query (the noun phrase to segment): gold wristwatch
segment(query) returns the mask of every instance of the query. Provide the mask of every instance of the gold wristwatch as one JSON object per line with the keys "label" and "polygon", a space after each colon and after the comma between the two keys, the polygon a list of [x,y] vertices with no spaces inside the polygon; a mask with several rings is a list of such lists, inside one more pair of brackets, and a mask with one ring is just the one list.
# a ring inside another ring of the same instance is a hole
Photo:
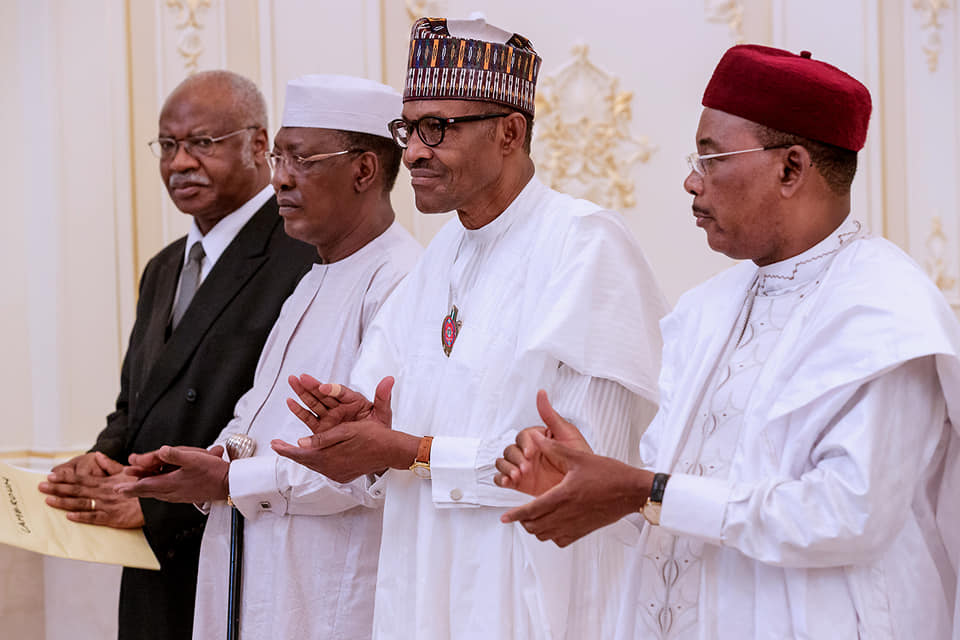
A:
{"label": "gold wristwatch", "polygon": [[409,468],[419,479],[431,479],[430,462],[430,454],[433,436],[423,436],[420,441],[416,457],[413,463]]}

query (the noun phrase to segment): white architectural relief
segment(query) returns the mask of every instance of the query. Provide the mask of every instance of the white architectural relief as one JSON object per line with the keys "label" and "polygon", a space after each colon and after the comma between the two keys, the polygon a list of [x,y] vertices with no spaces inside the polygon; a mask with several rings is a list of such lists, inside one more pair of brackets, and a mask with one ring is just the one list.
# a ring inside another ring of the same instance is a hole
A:
{"label": "white architectural relief", "polygon": [[745,42],[745,38],[743,30],[743,23],[744,9],[742,3],[735,0],[705,0],[705,6],[706,18],[708,22],[727,25],[731,35],[737,44],[741,44]]}
{"label": "white architectural relief", "polygon": [[923,22],[920,28],[923,33],[923,40],[922,49],[927,59],[928,68],[932,73],[937,70],[939,63],[939,57],[943,47],[941,32],[944,24],[940,21],[941,13],[952,8],[949,0],[912,0],[912,8],[922,15]]}
{"label": "white architectural relief", "polygon": [[438,17],[447,15],[447,3],[443,0],[405,0],[406,7],[408,16],[411,22],[423,17]]}
{"label": "white architectural relief", "polygon": [[183,60],[184,66],[188,74],[193,74],[198,70],[199,58],[204,50],[204,44],[200,35],[204,26],[199,17],[201,10],[210,8],[211,0],[166,0],[166,6],[178,12],[175,27],[180,33],[177,45],[177,50]]}
{"label": "white architectural relief", "polygon": [[573,58],[550,75],[541,75],[536,98],[536,120],[533,150],[540,178],[554,189],[593,201],[605,207],[621,210],[635,206],[634,185],[628,172],[634,164],[647,162],[656,149],[645,136],[633,137],[629,130],[632,118],[631,105],[634,92],[620,90],[618,78],[595,65],[588,58],[589,48],[584,43],[572,47]]}
{"label": "white architectural relief", "polygon": [[[926,255],[924,262],[925,269],[938,288],[946,294],[953,292],[957,283],[957,279],[949,274],[950,269],[946,259],[946,255],[949,243],[948,238],[943,229],[943,222],[939,215],[931,218],[931,228],[925,241]],[[951,299],[956,297],[951,295]]]}

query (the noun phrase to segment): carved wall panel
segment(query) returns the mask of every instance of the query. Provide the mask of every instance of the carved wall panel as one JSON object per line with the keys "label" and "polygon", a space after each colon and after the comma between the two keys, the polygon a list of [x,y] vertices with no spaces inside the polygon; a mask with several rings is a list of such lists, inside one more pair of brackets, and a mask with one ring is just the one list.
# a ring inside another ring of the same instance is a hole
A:
{"label": "carved wall panel", "polygon": [[960,168],[960,127],[957,120],[960,98],[957,93],[960,71],[956,41],[960,20],[951,2],[944,0],[916,0],[904,6],[903,24],[904,34],[905,182],[908,250],[924,268],[953,305],[960,309],[960,192],[956,177]]}
{"label": "carved wall panel", "polygon": [[534,152],[540,178],[554,189],[594,201],[606,207],[619,210],[631,208],[636,204],[635,187],[629,172],[635,164],[647,162],[656,149],[645,136],[634,137],[631,133],[633,91],[621,90],[619,79],[593,63],[589,58],[589,47],[585,44],[577,44],[571,50],[573,58],[548,75],[541,75],[536,98],[536,118]]}

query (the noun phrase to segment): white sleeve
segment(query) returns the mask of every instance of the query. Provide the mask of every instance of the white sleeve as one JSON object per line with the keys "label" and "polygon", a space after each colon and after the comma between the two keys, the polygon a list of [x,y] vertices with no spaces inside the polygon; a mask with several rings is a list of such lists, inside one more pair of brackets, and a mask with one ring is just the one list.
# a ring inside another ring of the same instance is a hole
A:
{"label": "white sleeve", "polygon": [[755,483],[737,482],[680,474],[672,474],[664,494],[660,525],[671,533],[696,537],[709,543],[731,547],[762,563],[795,568],[827,567],[867,562],[887,548],[901,528],[919,483],[943,433],[946,411],[933,356],[912,360],[866,383],[835,389],[792,419],[821,425],[822,434],[809,454],[810,468],[796,477],[772,476]]}
{"label": "white sleeve", "polygon": [[231,463],[228,477],[230,497],[240,512],[248,519],[254,519],[263,513],[269,512],[279,515],[303,515],[318,516],[334,514],[359,506],[370,508],[381,508],[383,499],[370,491],[371,478],[362,476],[349,483],[341,484],[281,456],[269,455],[236,460]]}
{"label": "white sleeve", "polygon": [[[643,427],[652,415],[647,401],[635,395],[616,382],[582,375],[570,368],[561,365],[549,394],[556,410],[580,429],[596,452],[623,460],[628,460],[631,445],[636,439],[633,433]],[[493,482],[496,459],[502,456],[504,449],[515,441],[518,431],[514,427],[495,439],[434,436],[430,459],[433,501],[437,507],[514,506],[530,501],[528,495],[498,488]]]}

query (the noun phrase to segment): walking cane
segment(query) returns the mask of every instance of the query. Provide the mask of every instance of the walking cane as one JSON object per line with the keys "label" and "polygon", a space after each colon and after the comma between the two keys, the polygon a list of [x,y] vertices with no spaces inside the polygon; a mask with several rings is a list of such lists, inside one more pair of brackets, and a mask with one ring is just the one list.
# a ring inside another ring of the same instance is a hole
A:
{"label": "walking cane", "polygon": [[[243,517],[236,507],[231,507],[231,539],[229,565],[228,611],[227,626],[227,640],[239,640],[239,626],[242,578]],[[231,434],[226,440],[226,449],[228,456],[231,461],[252,456],[254,452],[256,444],[254,440],[245,434]]]}

